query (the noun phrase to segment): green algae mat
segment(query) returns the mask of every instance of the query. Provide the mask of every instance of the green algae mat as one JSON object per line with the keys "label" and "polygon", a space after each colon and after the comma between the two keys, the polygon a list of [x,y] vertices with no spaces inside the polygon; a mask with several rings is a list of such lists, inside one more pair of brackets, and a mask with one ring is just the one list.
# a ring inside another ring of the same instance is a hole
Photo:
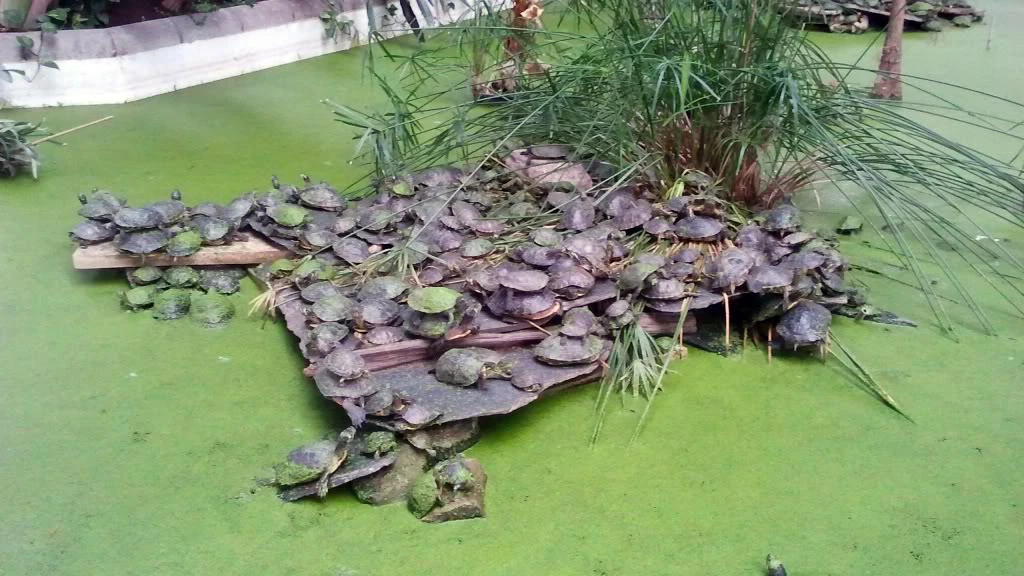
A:
{"label": "green algae mat", "polygon": [[[249,188],[264,186],[267,174],[296,175],[302,171],[338,184],[353,180],[352,139],[316,100],[324,96],[358,107],[372,103],[374,94],[361,79],[362,55],[353,51],[121,106],[45,110],[48,125],[57,130],[113,113],[115,120],[68,137],[66,148],[47,147],[40,180],[0,181],[0,367],[0,518],[0,574],[227,574],[380,575],[394,573],[760,575],[767,552],[780,556],[793,576],[835,574],[1015,574],[1024,569],[1022,476],[1024,324],[979,285],[1000,336],[983,336],[967,308],[949,305],[961,328],[959,345],[942,336],[918,291],[880,277],[861,273],[877,303],[922,323],[916,330],[839,321],[836,331],[917,421],[909,424],[859,389],[836,363],[765,357],[752,351],[728,359],[695,351],[678,366],[637,444],[627,447],[639,406],[611,409],[601,443],[589,446],[596,386],[572,390],[485,425],[484,439],[468,453],[484,462],[488,475],[487,519],[433,526],[421,524],[400,505],[375,509],[341,493],[321,502],[286,504],[251,479],[293,447],[341,424],[342,416],[300,372],[303,364],[285,327],[242,317],[217,330],[119,312],[120,273],[73,271],[66,233],[75,223],[76,193],[93,186],[111,187],[138,203],[162,198],[176,186],[192,198],[224,201]],[[1024,75],[1015,62],[1024,42],[1011,34],[1011,23],[1024,24],[1024,8],[1007,1],[984,6],[997,24],[988,50],[986,29],[908,38],[906,70],[1020,98]],[[855,58],[873,38],[820,37],[823,45],[843,58]],[[842,247],[859,261],[884,270],[891,259],[855,239]],[[967,143],[986,148],[985,134],[950,125]],[[818,217],[838,223],[842,207],[824,199]],[[1007,246],[1019,257],[1024,237],[1009,237]],[[243,297],[256,296],[255,286],[245,283]],[[14,118],[36,118],[35,112],[14,112]]]}

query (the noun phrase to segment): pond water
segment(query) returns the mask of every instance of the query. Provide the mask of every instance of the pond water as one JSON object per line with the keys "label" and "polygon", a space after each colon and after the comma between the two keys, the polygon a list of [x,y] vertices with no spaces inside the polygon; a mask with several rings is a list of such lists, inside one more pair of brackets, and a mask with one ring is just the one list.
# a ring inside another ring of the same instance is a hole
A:
{"label": "pond water", "polygon": [[[768,551],[780,556],[793,576],[835,574],[1016,574],[1024,570],[1024,463],[1018,451],[1024,439],[1024,324],[976,284],[1000,336],[984,336],[964,306],[949,307],[961,327],[959,345],[940,334],[918,292],[881,278],[863,277],[879,303],[923,322],[916,331],[839,321],[837,332],[917,421],[902,420],[856,387],[834,363],[777,358],[770,367],[758,351],[727,359],[695,351],[678,367],[636,446],[626,445],[637,415],[634,406],[612,410],[601,443],[589,448],[595,387],[575,389],[485,425],[485,437],[471,452],[489,472],[486,520],[422,525],[400,505],[374,509],[341,492],[324,502],[281,503],[271,490],[254,490],[253,476],[298,444],[315,438],[342,418],[303,376],[295,343],[282,326],[241,317],[217,331],[186,322],[164,323],[118,310],[119,274],[72,271],[66,233],[76,221],[76,193],[95,185],[118,190],[135,202],[159,199],[178,186],[189,200],[224,200],[253,187],[264,187],[271,172],[291,178],[301,172],[340,183],[352,179],[350,135],[317,100],[325,96],[358,107],[372,102],[358,51],[325,57],[125,105],[45,110],[47,125],[58,130],[113,113],[115,120],[70,136],[64,148],[48,147],[41,179],[0,182],[0,560],[0,575],[125,575],[246,574],[319,576],[409,574],[759,574]],[[905,70],[1024,100],[1023,36],[1024,6],[1012,0],[985,5],[995,23],[990,51],[986,28],[907,38]],[[820,42],[844,60],[856,57],[871,37],[819,36]],[[983,134],[948,125],[973,146],[992,146]],[[852,241],[845,248],[858,259],[883,259]],[[1015,234],[1008,245],[1019,255],[1024,235]],[[38,118],[40,112],[16,111],[14,118]],[[238,303],[256,295],[250,284]]]}

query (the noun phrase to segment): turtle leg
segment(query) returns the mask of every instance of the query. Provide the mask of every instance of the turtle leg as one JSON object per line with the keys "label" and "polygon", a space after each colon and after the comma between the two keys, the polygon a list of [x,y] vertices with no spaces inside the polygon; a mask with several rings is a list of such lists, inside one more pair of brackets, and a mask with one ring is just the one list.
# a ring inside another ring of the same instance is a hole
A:
{"label": "turtle leg", "polygon": [[773,326],[769,325],[767,337],[768,344],[767,347],[768,360],[769,366],[772,362],[772,357],[773,353],[772,348],[772,338]]}
{"label": "turtle leg", "polygon": [[730,343],[730,314],[729,297],[728,293],[723,292],[723,303],[725,315],[725,344],[726,356],[730,353],[731,346]]}

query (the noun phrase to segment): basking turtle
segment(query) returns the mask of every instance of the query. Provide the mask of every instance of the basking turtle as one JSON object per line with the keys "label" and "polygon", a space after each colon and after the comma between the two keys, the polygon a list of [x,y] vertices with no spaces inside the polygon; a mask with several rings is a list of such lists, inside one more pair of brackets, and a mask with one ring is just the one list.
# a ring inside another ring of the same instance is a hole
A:
{"label": "basking turtle", "polygon": [[327,296],[342,294],[341,289],[329,281],[320,281],[308,285],[301,289],[300,295],[306,302],[314,303]]}
{"label": "basking turtle", "polygon": [[787,573],[782,563],[772,554],[768,554],[766,560],[766,570],[767,576],[787,576]]}
{"label": "basking turtle", "polygon": [[202,289],[208,292],[214,292],[226,295],[234,294],[240,290],[240,278],[226,270],[207,269],[203,269],[200,273],[198,285]]}
{"label": "basking turtle", "polygon": [[198,216],[215,217],[219,217],[222,207],[216,203],[210,202],[202,202],[188,209],[189,216],[193,218]]}
{"label": "basking turtle", "polygon": [[724,228],[724,224],[718,220],[702,216],[689,216],[679,220],[676,224],[675,229],[676,234],[683,240],[708,241],[716,239],[722,232]]}
{"label": "basking turtle", "polygon": [[733,241],[737,246],[755,251],[763,251],[765,244],[765,235],[763,229],[756,224],[748,224],[739,229]]}
{"label": "basking turtle", "polygon": [[374,206],[358,211],[356,215],[357,224],[361,229],[375,232],[384,230],[391,224],[392,220],[395,216],[391,211],[384,207],[377,206]]}
{"label": "basking turtle", "polygon": [[138,286],[121,292],[121,304],[125,309],[134,311],[139,309],[148,307],[153,305],[154,299],[159,292],[159,287],[152,285],[146,285],[144,286]]}
{"label": "basking turtle", "polygon": [[556,366],[565,365],[588,364],[597,361],[604,348],[604,342],[601,338],[592,335],[579,338],[570,337],[556,334],[547,338],[535,346],[533,351],[536,358],[541,362]]}
{"label": "basking turtle", "polygon": [[187,216],[187,209],[185,205],[181,200],[181,194],[179,190],[175,190],[171,193],[170,200],[159,201],[148,204],[144,208],[157,212],[161,219],[160,225],[167,226],[180,222]]}
{"label": "basking turtle", "polygon": [[189,311],[191,303],[191,292],[187,290],[175,288],[171,288],[160,293],[154,296],[153,301],[152,313],[153,317],[159,320],[166,320],[177,319],[185,316]]}
{"label": "basking turtle", "polygon": [[621,211],[611,221],[612,225],[616,228],[623,231],[630,230],[643,226],[653,218],[653,210],[651,204],[643,200],[637,200],[633,205]]}
{"label": "basking turtle", "polygon": [[193,230],[187,229],[179,232],[169,239],[165,247],[167,254],[173,257],[185,257],[196,253],[202,245],[203,240],[199,233]]}
{"label": "basking turtle", "polygon": [[105,242],[111,240],[116,234],[116,230],[109,226],[101,223],[95,220],[86,220],[76,225],[69,234],[70,238],[81,246],[85,246]]}
{"label": "basking turtle", "polygon": [[552,265],[559,260],[563,253],[560,248],[552,247],[544,247],[528,245],[520,250],[519,256],[522,261],[533,266],[544,268]]}
{"label": "basking turtle", "polygon": [[466,258],[478,258],[489,255],[494,249],[494,244],[489,240],[482,238],[475,238],[464,243],[459,250],[459,254]]}
{"label": "basking turtle", "polygon": [[[347,204],[346,200],[334,189],[325,183],[321,183],[309,186],[299,191],[298,196],[300,202],[306,206],[322,210],[333,211],[338,211],[344,209]],[[309,179],[304,177],[308,185]]]}
{"label": "basking turtle", "polygon": [[153,253],[161,249],[166,246],[169,240],[169,234],[165,231],[157,229],[139,231],[123,232],[119,235],[117,247],[120,251],[131,254],[142,255]]}
{"label": "basking turtle", "polygon": [[368,434],[363,445],[361,452],[368,455],[372,455],[375,458],[379,458],[381,454],[385,454],[396,450],[398,447],[396,436],[393,432],[385,431],[379,431]]}
{"label": "basking turtle", "polygon": [[803,245],[815,238],[815,235],[809,232],[797,231],[788,234],[782,238],[782,243],[791,247]]}
{"label": "basking turtle", "polygon": [[300,247],[306,250],[313,251],[317,251],[331,246],[339,240],[336,234],[322,227],[314,225],[307,224],[299,235],[298,240]]}
{"label": "basking turtle", "polygon": [[216,214],[209,214],[211,217],[215,216],[230,223],[234,227],[238,227],[242,220],[252,212],[255,206],[254,196],[249,193],[234,199],[227,204]]}
{"label": "basking turtle", "polygon": [[162,218],[159,212],[148,208],[136,208],[126,207],[118,210],[113,219],[115,224],[122,230],[138,230],[156,228],[162,223]]}
{"label": "basking turtle", "polygon": [[569,230],[581,231],[589,228],[594,225],[596,214],[596,210],[593,202],[586,200],[575,200],[565,205],[560,221],[561,226]]}
{"label": "basking turtle", "polygon": [[441,499],[450,499],[452,494],[472,488],[475,484],[476,479],[462,457],[457,457],[438,463],[433,470],[433,477],[436,488],[440,490]]}
{"label": "basking turtle", "polygon": [[191,226],[200,237],[203,244],[212,245],[216,245],[223,244],[232,230],[232,226],[225,220],[217,217],[201,216],[196,216],[191,221]]}
{"label": "basking turtle", "polygon": [[452,312],[435,314],[426,314],[415,311],[407,316],[402,326],[405,331],[411,334],[425,338],[435,339],[444,337],[453,323],[453,316]]}
{"label": "basking turtle", "polygon": [[338,349],[328,354],[324,361],[326,368],[337,377],[339,381],[345,381],[359,379],[367,373],[365,362],[361,355],[351,351]]}
{"label": "basking turtle", "polygon": [[266,211],[267,216],[278,225],[289,228],[294,228],[304,224],[308,216],[308,211],[300,206],[289,204],[271,205]]}
{"label": "basking turtle", "polygon": [[650,219],[643,223],[643,228],[645,232],[654,236],[659,237],[665,236],[674,230],[674,228],[672,224],[663,218],[658,217]]}
{"label": "basking turtle", "polygon": [[104,221],[109,221],[113,219],[115,215],[125,204],[125,202],[111,193],[106,191],[101,191],[94,188],[91,196],[87,198],[84,194],[79,194],[78,199],[82,205],[78,212],[80,216],[93,220]]}
{"label": "basking turtle", "polygon": [[460,295],[457,291],[444,287],[415,288],[409,295],[407,299],[407,303],[409,307],[418,312],[425,314],[442,314],[446,313],[450,316]]}
{"label": "basking turtle", "polygon": [[488,309],[494,314],[500,316],[511,316],[531,320],[539,320],[547,318],[557,313],[560,308],[554,293],[547,289],[531,292],[521,292],[504,287],[490,296],[487,301]]}
{"label": "basking turtle", "polygon": [[352,425],[341,432],[338,437],[335,447],[331,456],[328,461],[325,469],[316,484],[318,498],[325,498],[330,487],[329,484],[330,477],[340,468],[347,458],[350,445],[351,445],[356,433],[356,429]]}
{"label": "basking turtle", "polygon": [[392,300],[386,299],[368,299],[360,302],[352,313],[357,329],[364,330],[368,327],[385,326],[390,324],[398,318],[401,311],[401,306]]}
{"label": "basking turtle", "polygon": [[349,233],[356,228],[356,219],[350,216],[340,216],[331,222],[329,228],[331,232],[340,235]]}
{"label": "basking turtle", "polygon": [[503,274],[499,278],[499,285],[521,292],[534,292],[542,290],[548,285],[550,278],[546,273],[535,270],[525,270],[516,272]]}
{"label": "basking turtle", "polygon": [[396,276],[378,276],[367,281],[363,284],[357,295],[360,300],[364,300],[374,298],[397,299],[409,289],[409,286],[403,279]]}
{"label": "basking turtle", "polygon": [[639,290],[654,283],[657,280],[654,274],[659,268],[657,264],[649,262],[634,262],[621,271],[617,284],[619,289],[628,292]]}
{"label": "basking turtle", "polygon": [[718,289],[727,289],[731,292],[735,291],[735,287],[744,283],[751,268],[754,264],[754,257],[745,248],[728,248],[722,252],[718,256],[711,264],[714,278],[712,287]]}
{"label": "basking turtle", "polygon": [[763,227],[766,231],[781,233],[786,233],[794,231],[800,226],[800,217],[799,210],[791,204],[783,203],[768,211],[764,215]]}
{"label": "basking turtle", "polygon": [[436,379],[444,383],[462,387],[466,387],[476,385],[482,380],[490,378],[510,378],[510,367],[500,359],[500,355],[487,350],[472,348],[455,348],[447,351],[438,358],[434,370]]}
{"label": "basking turtle", "polygon": [[221,294],[211,292],[204,294],[196,294],[192,296],[189,314],[194,321],[210,326],[222,324],[231,319],[235,313],[235,306],[227,297]]}
{"label": "basking turtle", "polygon": [[608,320],[612,328],[619,328],[633,321],[634,317],[631,304],[628,300],[619,299],[609,305],[605,311],[605,316]]}
{"label": "basking turtle", "polygon": [[363,263],[370,257],[370,246],[365,241],[358,238],[348,237],[339,240],[332,244],[332,250],[337,257],[352,265]]}
{"label": "basking turtle", "polygon": [[662,278],[656,280],[653,285],[646,288],[642,293],[645,298],[657,300],[677,300],[683,297],[686,292],[686,288],[684,284],[678,280]]}
{"label": "basking turtle", "polygon": [[574,299],[583,297],[594,287],[596,280],[594,276],[584,268],[574,265],[570,265],[552,274],[548,286],[548,288],[561,297],[569,299]]}
{"label": "basking turtle", "polygon": [[462,170],[453,166],[439,166],[424,170],[414,175],[413,179],[416,185],[429,188],[436,187],[453,185],[459,183],[464,174]]}
{"label": "basking turtle", "polygon": [[819,304],[806,300],[801,300],[782,316],[776,327],[776,332],[786,343],[795,349],[801,346],[812,345],[823,345],[827,339],[832,316],[829,310]]}
{"label": "basking turtle", "polygon": [[177,288],[189,288],[197,285],[199,278],[199,274],[194,268],[187,266],[168,267],[163,273],[162,278],[169,286]]}
{"label": "basking turtle", "polygon": [[749,291],[754,293],[775,292],[785,291],[793,282],[794,276],[794,269],[782,266],[760,265],[758,266],[753,266],[749,271],[746,278],[746,284]]}
{"label": "basking turtle", "polygon": [[307,349],[308,354],[314,352],[319,355],[326,355],[333,351],[338,344],[348,336],[349,332],[349,328],[344,324],[333,322],[323,322],[314,327],[308,334]]}
{"label": "basking turtle", "polygon": [[320,322],[336,322],[351,319],[353,310],[355,305],[353,301],[345,296],[340,294],[331,294],[321,298],[314,303],[311,308],[312,313]]}
{"label": "basking turtle", "polygon": [[379,345],[390,344],[405,340],[405,332],[402,328],[390,326],[379,326],[368,331],[363,338],[363,342],[370,345]]}
{"label": "basking turtle", "polygon": [[564,314],[562,320],[562,324],[559,330],[560,334],[568,337],[581,338],[595,330],[597,326],[597,320],[593,313],[585,306],[575,308],[571,309]]}
{"label": "basking turtle", "polygon": [[129,271],[126,276],[129,282],[132,286],[148,285],[159,281],[163,276],[163,271],[159,268],[151,266],[143,266]]}
{"label": "basking turtle", "polygon": [[539,246],[548,247],[555,247],[561,245],[563,239],[561,234],[550,228],[541,227],[543,228],[536,228],[530,232],[529,237],[533,242]]}

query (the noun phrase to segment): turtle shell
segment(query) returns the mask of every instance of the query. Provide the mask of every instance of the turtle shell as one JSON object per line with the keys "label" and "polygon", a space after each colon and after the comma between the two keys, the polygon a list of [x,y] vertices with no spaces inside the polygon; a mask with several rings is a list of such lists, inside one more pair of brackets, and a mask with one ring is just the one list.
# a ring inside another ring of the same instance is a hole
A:
{"label": "turtle shell", "polygon": [[560,225],[568,230],[581,231],[589,228],[594,225],[596,217],[596,212],[594,204],[588,200],[574,200],[566,205],[563,210],[560,220]]}
{"label": "turtle shell", "polygon": [[570,155],[571,150],[568,146],[560,145],[538,145],[527,148],[527,153],[531,156],[535,158],[548,160],[565,159]]}
{"label": "turtle shell", "polygon": [[761,227],[755,224],[749,224],[739,229],[733,242],[738,246],[756,251],[763,251],[765,244],[765,234]]}
{"label": "turtle shell", "polygon": [[750,269],[754,264],[754,257],[746,250],[742,248],[730,248],[720,253],[710,264],[714,279],[713,287],[718,289],[734,287],[743,284]]}
{"label": "turtle shell", "polygon": [[849,215],[842,220],[836,229],[836,232],[843,234],[853,234],[863,229],[863,221],[859,216]]}
{"label": "turtle shell", "polygon": [[372,326],[384,326],[392,323],[398,318],[402,308],[395,301],[388,299],[379,299],[369,299],[361,301],[357,309],[358,316],[363,322]]}
{"label": "turtle shell", "polygon": [[663,218],[658,217],[650,219],[643,223],[643,230],[649,234],[660,237],[674,230],[672,224]]}
{"label": "turtle shell", "polygon": [[202,246],[203,240],[199,233],[193,230],[187,229],[174,235],[167,243],[165,249],[168,255],[175,257],[185,257],[197,253]]}
{"label": "turtle shell", "polygon": [[545,339],[534,347],[533,352],[537,360],[544,363],[557,366],[562,365],[588,364],[597,361],[604,348],[604,342],[601,338],[592,335],[579,338],[560,335],[554,335]]}
{"label": "turtle shell", "polygon": [[691,263],[673,261],[663,266],[659,271],[660,275],[666,278],[688,278],[694,271],[694,267]]}
{"label": "turtle shell", "polygon": [[118,242],[118,249],[122,252],[141,255],[153,253],[161,249],[166,246],[169,240],[169,234],[162,230],[155,229],[127,232],[123,232],[119,235]]}
{"label": "turtle shell", "polygon": [[475,238],[464,243],[461,247],[459,252],[461,256],[469,258],[477,258],[485,256],[491,253],[494,249],[493,243],[488,240],[481,238]]}
{"label": "turtle shell", "polygon": [[644,262],[640,261],[629,265],[620,274],[617,284],[620,289],[626,291],[633,291],[638,290],[644,287],[648,280],[659,268],[659,264],[651,262]]}
{"label": "turtle shell", "polygon": [[573,265],[560,270],[552,275],[548,288],[563,298],[572,299],[580,298],[588,293],[593,287],[596,281],[593,275],[582,267]]}
{"label": "turtle shell", "polygon": [[472,223],[471,227],[474,232],[484,235],[496,235],[502,233],[506,228],[505,224],[502,220],[494,219],[481,219]]}
{"label": "turtle shell", "polygon": [[582,236],[577,235],[565,240],[564,245],[564,249],[581,261],[585,262],[594,268],[599,269],[605,269],[609,257],[606,241],[602,242]]}
{"label": "turtle shell", "polygon": [[338,349],[330,353],[324,360],[324,366],[341,380],[352,380],[363,376],[366,372],[366,365],[364,360],[360,354],[351,351]]}
{"label": "turtle shell", "polygon": [[435,365],[434,372],[437,380],[444,383],[463,387],[472,386],[478,383],[483,375],[486,366],[481,356],[471,349],[454,348],[443,353],[438,359]]}
{"label": "turtle shell", "polygon": [[171,267],[165,270],[162,275],[163,280],[172,287],[183,288],[189,288],[197,285],[199,280],[199,274],[194,268],[187,266],[178,266],[176,267]]}
{"label": "turtle shell", "polygon": [[615,301],[611,304],[608,307],[605,311],[605,315],[610,318],[617,318],[626,314],[630,309],[630,305],[629,301],[620,299]]}
{"label": "turtle shell", "polygon": [[606,215],[613,218],[634,205],[637,199],[632,188],[625,187],[610,193],[599,203],[599,206]]}
{"label": "turtle shell", "polygon": [[794,206],[790,204],[781,204],[763,214],[764,219],[763,226],[764,229],[772,232],[788,232],[797,229],[800,225],[800,217],[799,210]]}
{"label": "turtle shell", "polygon": [[334,189],[325,183],[321,183],[311,186],[299,191],[298,196],[300,202],[304,205],[322,210],[333,211],[343,210],[347,204],[346,200]]}
{"label": "turtle shell", "polygon": [[219,213],[211,216],[216,216],[228,222],[237,224],[250,214],[255,207],[255,203],[252,194],[246,194],[231,201],[222,208]]}
{"label": "turtle shell", "polygon": [[349,332],[349,328],[344,324],[333,322],[324,322],[316,326],[309,332],[306,347],[307,354],[313,354],[323,356],[328,354],[336,348],[342,340],[348,336]]}
{"label": "turtle shell", "polygon": [[341,291],[336,285],[329,281],[320,281],[308,285],[301,290],[300,295],[306,302],[314,303],[327,296],[336,295],[341,295]]}
{"label": "turtle shell", "polygon": [[621,211],[611,221],[613,226],[621,231],[630,230],[644,225],[653,218],[653,213],[652,206],[648,202],[641,200],[637,200],[633,205]]}
{"label": "turtle shell", "polygon": [[454,185],[459,183],[464,174],[462,170],[453,166],[438,166],[421,171],[413,176],[413,181],[417,186],[426,187],[438,187]]}
{"label": "turtle shell", "polygon": [[153,305],[154,299],[159,292],[158,286],[148,285],[146,286],[137,286],[121,293],[121,304],[125,309],[132,310],[136,310]]}
{"label": "turtle shell", "polygon": [[780,291],[791,285],[794,279],[794,269],[782,266],[760,265],[751,268],[747,275],[746,281],[747,289],[752,292],[757,293]]}
{"label": "turtle shell", "polygon": [[548,290],[542,290],[534,292],[519,292],[506,288],[502,288],[492,294],[487,300],[486,305],[493,314],[500,316],[506,315],[523,318],[539,318],[557,310],[556,305],[556,299],[554,293]]}
{"label": "turtle shell", "polygon": [[184,219],[187,213],[187,209],[184,203],[179,200],[167,200],[150,203],[144,207],[155,212],[160,215],[160,225],[168,226]]}
{"label": "turtle shell", "polygon": [[456,201],[451,205],[452,214],[463,227],[470,227],[483,217],[480,210],[474,205],[464,201]]}
{"label": "turtle shell", "polygon": [[436,227],[424,229],[424,231],[421,235],[421,239],[426,243],[430,251],[436,253],[441,253],[446,252],[460,248],[465,241],[465,238],[457,232],[446,228]]}
{"label": "turtle shell", "polygon": [[371,345],[379,345],[390,344],[401,341],[405,339],[405,333],[402,328],[390,326],[378,326],[368,331],[363,338],[364,342]]}
{"label": "turtle shell", "polygon": [[802,300],[782,316],[776,326],[776,332],[787,344],[794,347],[824,343],[827,338],[832,316],[828,309],[816,303],[805,300]]}
{"label": "turtle shell", "polygon": [[438,314],[446,312],[453,308],[460,295],[457,291],[444,287],[429,287],[425,288],[418,288],[411,291],[407,299],[407,303],[409,307],[418,312],[425,314]]}
{"label": "turtle shell", "polygon": [[339,216],[330,223],[329,229],[334,233],[339,235],[348,233],[356,228],[356,219],[350,216]]}
{"label": "turtle shell", "polygon": [[697,291],[692,295],[689,307],[689,310],[700,310],[721,303],[724,299],[723,295],[719,293],[711,292],[702,289]]}
{"label": "turtle shell", "polygon": [[535,270],[524,270],[519,272],[502,274],[499,278],[500,285],[513,290],[523,292],[534,292],[542,290],[547,286],[550,279],[548,275],[543,272]]}
{"label": "turtle shell", "polygon": [[803,272],[817,268],[823,265],[826,260],[825,256],[815,251],[802,251],[797,253],[793,253],[786,256],[779,262],[779,266],[790,268],[797,272]]}
{"label": "turtle shell", "polygon": [[686,291],[685,285],[681,282],[675,279],[665,279],[663,278],[658,280],[651,286],[645,289],[642,294],[645,298],[661,300],[676,300],[682,298]]}
{"label": "turtle shell", "polygon": [[95,220],[86,220],[76,225],[69,234],[70,238],[79,244],[83,246],[104,242],[112,239],[116,234],[116,230]]}
{"label": "turtle shell", "polygon": [[376,299],[395,299],[399,297],[409,289],[409,285],[401,278],[394,276],[378,276],[365,282],[356,296],[361,300]]}
{"label": "turtle shell", "polygon": [[231,225],[225,220],[217,217],[202,216],[198,216],[192,219],[191,224],[192,228],[200,235],[203,243],[208,244],[216,245],[224,242],[232,229]]}
{"label": "turtle shell", "polygon": [[523,248],[519,256],[521,260],[531,265],[538,267],[547,267],[552,265],[559,260],[564,252],[559,248],[553,247],[529,246]]}
{"label": "turtle shell", "polygon": [[199,274],[199,287],[208,292],[214,292],[227,295],[233,294],[239,291],[240,287],[240,277],[233,273],[227,270],[203,269]]}
{"label": "turtle shell", "polygon": [[681,262],[691,264],[697,261],[703,254],[700,250],[693,248],[686,248],[674,254],[672,260],[676,262]]}
{"label": "turtle shell", "polygon": [[131,270],[127,274],[127,278],[130,284],[134,286],[151,284],[163,278],[163,273],[160,268],[149,266],[145,266]]}
{"label": "turtle shell", "polygon": [[181,318],[188,314],[191,303],[191,291],[176,288],[172,288],[159,293],[154,297],[153,302],[152,313],[153,317],[159,320],[168,320]]}
{"label": "turtle shell", "polygon": [[277,204],[267,208],[266,212],[267,216],[280,226],[292,228],[300,226],[305,223],[308,216],[308,211],[300,206],[292,204]]}
{"label": "turtle shell", "polygon": [[421,284],[425,286],[431,286],[441,283],[446,277],[445,272],[439,266],[430,266],[425,268],[420,272],[418,274],[418,278]]}
{"label": "turtle shell", "polygon": [[235,313],[235,306],[226,296],[216,293],[194,294],[191,299],[189,314],[190,318],[199,323],[210,326],[222,324],[231,319]]}
{"label": "turtle shell", "polygon": [[130,230],[156,228],[162,223],[162,218],[159,212],[148,208],[136,208],[127,207],[119,209],[114,216],[114,223],[120,228],[124,230]]}
{"label": "turtle shell", "polygon": [[575,308],[571,309],[563,315],[561,328],[559,329],[559,333],[565,336],[580,338],[584,337],[595,328],[597,324],[597,320],[593,313],[585,306]]}
{"label": "turtle shell", "polygon": [[314,316],[322,322],[334,322],[351,319],[352,313],[355,306],[354,302],[346,296],[339,294],[326,295],[319,299],[312,305],[311,310]]}
{"label": "turtle shell", "polygon": [[197,216],[215,217],[219,217],[222,209],[220,205],[210,202],[202,202],[188,209],[189,216],[193,218]]}
{"label": "turtle shell", "polygon": [[435,314],[425,314],[414,311],[403,321],[403,329],[412,334],[426,338],[442,338],[450,327],[448,315],[443,313]]}
{"label": "turtle shell", "polygon": [[715,219],[701,216],[690,216],[680,219],[676,224],[676,234],[681,238],[685,240],[696,240],[703,241],[712,240],[718,237],[724,229],[723,223]]}
{"label": "turtle shell", "polygon": [[100,199],[96,199],[94,194],[94,198],[85,202],[78,210],[78,214],[83,217],[91,220],[104,221],[108,221],[112,220],[117,212],[122,208],[122,204],[113,203]]}
{"label": "turtle shell", "polygon": [[553,247],[560,246],[562,242],[562,235],[556,231],[550,228],[537,228],[531,231],[529,237],[533,242],[539,246],[546,247]]}
{"label": "turtle shell", "polygon": [[363,209],[357,212],[356,220],[359,227],[365,230],[374,231],[380,231],[386,229],[389,225],[393,217],[392,212],[382,207],[372,207],[367,209]]}
{"label": "turtle shell", "polygon": [[358,238],[348,237],[339,240],[332,244],[332,251],[337,257],[350,264],[355,265],[365,262],[370,256],[369,245],[364,241]]}

